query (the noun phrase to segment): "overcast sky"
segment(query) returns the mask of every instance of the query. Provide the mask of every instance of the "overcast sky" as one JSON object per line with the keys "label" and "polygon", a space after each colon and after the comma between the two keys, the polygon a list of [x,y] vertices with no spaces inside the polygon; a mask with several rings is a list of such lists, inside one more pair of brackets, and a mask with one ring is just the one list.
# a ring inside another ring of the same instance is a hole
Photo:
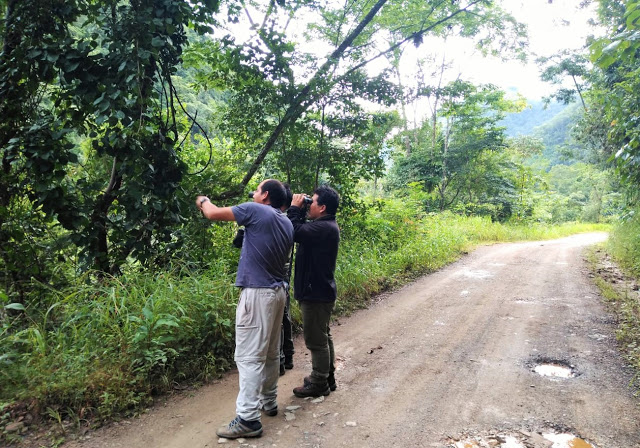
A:
{"label": "overcast sky", "polygon": [[[538,56],[550,56],[564,49],[580,49],[584,44],[587,36],[597,31],[587,24],[588,19],[594,16],[592,9],[578,9],[579,0],[544,0],[502,0],[503,7],[513,14],[518,20],[529,25],[530,49]],[[467,80],[470,77],[479,82],[490,82],[508,91],[516,91],[529,99],[538,99],[549,94],[553,87],[539,80],[540,70],[535,63],[535,57],[531,57],[527,65],[515,61],[504,62],[494,58],[484,58],[468,46],[459,50],[462,57],[452,54],[454,64]]]}
{"label": "overcast sky", "polygon": [[[510,93],[519,93],[529,100],[539,100],[558,88],[540,81],[540,69],[535,63],[536,56],[550,56],[564,49],[579,49],[584,45],[586,37],[597,32],[586,23],[594,16],[593,9],[579,9],[580,0],[518,0],[498,0],[506,10],[513,14],[518,21],[525,23],[529,26],[530,50],[534,53],[527,64],[517,61],[502,61],[496,58],[482,56],[474,47],[470,40],[459,38],[451,38],[445,43],[426,38],[424,43],[417,48],[412,45],[406,47],[402,61],[403,84],[408,87],[416,85],[416,58],[432,57],[437,61],[426,64],[424,72],[436,71],[444,55],[450,66],[446,75],[446,80],[452,80],[458,77],[476,83],[492,83]],[[305,50],[316,54],[322,62],[333,49],[327,45],[315,43],[304,43],[301,36],[299,43]],[[382,58],[369,65],[369,70],[374,73],[387,66],[387,62]],[[415,117],[424,115],[425,105],[413,105]],[[248,38],[252,33],[247,31],[247,23],[237,25],[246,31],[237,33]],[[306,21],[302,20],[300,24],[291,28],[302,30]],[[436,79],[424,79],[429,85],[437,84]]]}

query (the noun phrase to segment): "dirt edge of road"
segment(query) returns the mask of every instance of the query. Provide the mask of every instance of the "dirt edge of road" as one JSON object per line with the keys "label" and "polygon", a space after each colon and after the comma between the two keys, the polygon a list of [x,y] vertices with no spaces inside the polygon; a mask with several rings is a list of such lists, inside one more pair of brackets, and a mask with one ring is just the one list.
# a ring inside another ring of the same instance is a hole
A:
{"label": "dirt edge of road", "polygon": [[584,255],[590,272],[590,277],[599,290],[607,309],[616,317],[618,348],[624,355],[627,362],[634,371],[635,387],[640,396],[640,280],[628,274],[615,263],[603,244],[597,244],[585,249]]}

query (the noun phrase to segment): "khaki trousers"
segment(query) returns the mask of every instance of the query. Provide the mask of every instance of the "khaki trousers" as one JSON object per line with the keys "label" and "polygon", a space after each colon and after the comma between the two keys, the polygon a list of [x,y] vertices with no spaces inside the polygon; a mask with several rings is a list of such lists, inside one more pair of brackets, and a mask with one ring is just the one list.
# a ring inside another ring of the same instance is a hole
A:
{"label": "khaki trousers", "polygon": [[236,312],[236,346],[234,358],[239,372],[239,391],[236,402],[236,414],[244,420],[251,421],[260,420],[260,407],[271,409],[277,405],[277,383],[279,376],[280,335],[281,326],[286,298],[284,287],[276,288],[242,288]]}

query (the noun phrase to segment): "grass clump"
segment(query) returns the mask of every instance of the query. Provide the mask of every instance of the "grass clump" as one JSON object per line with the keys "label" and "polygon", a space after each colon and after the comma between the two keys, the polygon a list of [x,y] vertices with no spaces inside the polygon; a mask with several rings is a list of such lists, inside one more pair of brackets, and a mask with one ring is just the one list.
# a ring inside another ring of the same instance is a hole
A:
{"label": "grass clump", "polygon": [[640,277],[640,211],[636,211],[631,213],[616,226],[611,233],[609,240],[608,248],[616,262],[627,272],[637,278]]}
{"label": "grass clump", "polygon": [[[0,344],[2,351],[0,383],[0,401],[5,403],[20,401],[32,403],[37,414],[51,408],[88,418],[107,419],[120,414],[133,412],[149,402],[152,395],[170,390],[177,382],[185,380],[207,380],[228,368],[232,349],[236,296],[232,283],[232,273],[213,269],[204,273],[160,273],[152,276],[141,273],[84,284],[62,291],[52,293],[52,303],[43,314],[29,310],[5,323]],[[24,328],[13,332],[11,325]],[[27,324],[18,320],[29,319]]]}

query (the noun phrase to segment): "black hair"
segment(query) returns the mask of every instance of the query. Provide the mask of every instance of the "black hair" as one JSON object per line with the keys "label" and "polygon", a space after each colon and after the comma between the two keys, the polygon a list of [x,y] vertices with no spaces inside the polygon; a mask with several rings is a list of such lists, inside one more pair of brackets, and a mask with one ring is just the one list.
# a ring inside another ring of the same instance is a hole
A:
{"label": "black hair", "polygon": [[331,215],[335,215],[338,208],[340,199],[339,195],[334,189],[327,185],[322,185],[314,190],[313,194],[317,194],[317,203],[319,206],[326,205],[326,213]]}
{"label": "black hair", "polygon": [[280,209],[285,202],[287,195],[285,189],[283,185],[280,181],[274,179],[270,179],[265,181],[262,185],[261,192],[268,192],[268,197],[270,205],[275,208]]}

